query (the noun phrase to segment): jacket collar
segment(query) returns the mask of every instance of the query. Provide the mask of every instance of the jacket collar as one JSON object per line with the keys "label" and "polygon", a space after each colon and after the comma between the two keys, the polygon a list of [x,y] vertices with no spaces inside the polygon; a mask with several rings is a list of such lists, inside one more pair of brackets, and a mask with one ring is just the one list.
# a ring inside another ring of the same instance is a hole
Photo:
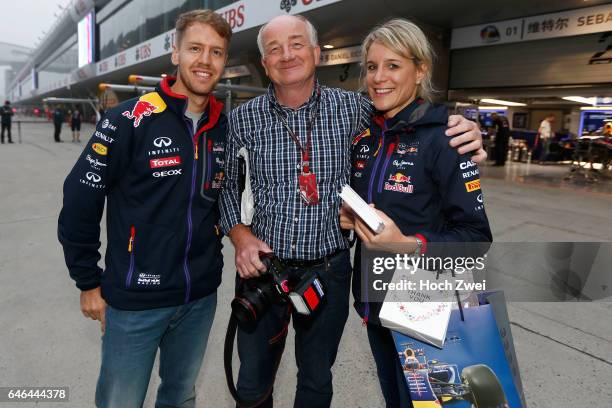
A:
{"label": "jacket collar", "polygon": [[[161,96],[168,107],[174,111],[179,116],[183,117],[187,106],[188,96],[172,91],[171,87],[176,80],[176,77],[171,76],[167,76],[162,79],[156,90]],[[214,127],[218,122],[221,116],[223,110],[224,104],[216,99],[212,93],[209,95],[207,122],[203,126],[199,128],[195,136]]]}
{"label": "jacket collar", "polygon": [[409,128],[421,119],[427,112],[430,106],[430,103],[421,98],[417,98],[404,108],[393,117],[389,119],[385,119],[382,113],[378,112],[374,115],[373,120],[381,129],[392,131],[401,131]]}

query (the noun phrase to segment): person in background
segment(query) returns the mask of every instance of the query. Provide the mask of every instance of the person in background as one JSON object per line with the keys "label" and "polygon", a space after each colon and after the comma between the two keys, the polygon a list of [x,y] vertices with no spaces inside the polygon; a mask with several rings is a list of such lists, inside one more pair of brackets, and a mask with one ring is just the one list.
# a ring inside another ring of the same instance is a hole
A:
{"label": "person in background", "polygon": [[78,108],[76,108],[72,111],[71,116],[71,122],[72,138],[72,142],[75,142],[80,143],[81,118],[81,113]]}
{"label": "person in background", "polygon": [[440,247],[432,243],[490,242],[492,238],[484,208],[478,168],[468,154],[461,154],[449,145],[445,135],[448,119],[447,107],[431,102],[433,49],[420,27],[404,19],[393,19],[372,30],[362,44],[363,65],[365,72],[365,85],[376,109],[368,129],[355,137],[352,143],[351,187],[367,202],[374,206],[376,212],[384,222],[386,228],[379,234],[374,234],[362,220],[343,206],[339,215],[342,229],[353,229],[358,237],[354,263],[353,288],[356,309],[365,323],[372,353],[376,363],[379,382],[388,408],[411,407],[411,402],[398,356],[390,330],[382,326],[378,316],[382,302],[368,302],[368,285],[364,283],[376,279],[371,270],[361,270],[362,244],[387,252],[396,252],[400,243],[405,251],[413,256],[440,256]]}
{"label": "person in background", "polygon": [[510,131],[509,122],[506,116],[499,115],[495,112],[491,114],[495,131],[495,166],[504,166],[507,158],[508,146],[509,139],[510,135]]}
{"label": "person in background", "polygon": [[550,149],[550,144],[554,135],[552,129],[552,125],[555,121],[556,117],[554,114],[549,114],[541,123],[538,130],[538,136],[541,147],[539,158],[539,163],[543,164],[547,157],[549,153]]}
{"label": "person in background", "polygon": [[57,143],[61,143],[62,141],[60,137],[61,132],[62,124],[64,121],[64,113],[62,109],[58,106],[53,110],[52,119],[53,117],[54,131],[54,141]]}
{"label": "person in background", "polygon": [[4,139],[5,131],[7,131],[8,143],[13,144],[11,133],[12,121],[12,117],[14,113],[9,100],[6,100],[4,104],[0,109],[1,123],[1,143],[4,144]]}

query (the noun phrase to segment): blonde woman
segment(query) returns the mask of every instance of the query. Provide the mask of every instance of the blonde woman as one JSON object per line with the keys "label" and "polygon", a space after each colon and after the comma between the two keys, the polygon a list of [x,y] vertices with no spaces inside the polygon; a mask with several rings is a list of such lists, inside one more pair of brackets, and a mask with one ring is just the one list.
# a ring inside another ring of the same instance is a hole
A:
{"label": "blonde woman", "polygon": [[351,185],[365,201],[375,205],[376,210],[385,223],[383,232],[375,235],[359,218],[343,207],[341,213],[341,226],[346,229],[354,229],[358,237],[353,279],[355,306],[367,326],[368,337],[376,364],[380,383],[387,407],[412,406],[390,331],[380,325],[378,314],[381,304],[368,301],[367,289],[362,295],[362,284],[373,279],[370,271],[361,271],[361,244],[384,248],[400,242],[409,253],[434,255],[433,245],[427,248],[430,242],[488,242],[492,239],[480,189],[478,169],[468,155],[462,155],[449,145],[445,133],[448,116],[445,106],[432,103],[432,71],[433,51],[425,35],[415,24],[403,19],[394,19],[373,29],[364,40],[362,48],[365,85],[377,111],[371,121],[370,128],[353,140]]}

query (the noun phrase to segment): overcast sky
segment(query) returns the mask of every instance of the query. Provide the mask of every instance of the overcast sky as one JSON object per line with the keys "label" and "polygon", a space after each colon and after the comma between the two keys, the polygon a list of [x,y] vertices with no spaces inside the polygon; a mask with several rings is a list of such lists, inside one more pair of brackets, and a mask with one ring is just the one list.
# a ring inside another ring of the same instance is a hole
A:
{"label": "overcast sky", "polygon": [[54,13],[59,14],[61,11],[58,5],[64,6],[70,3],[70,0],[0,0],[0,41],[16,44],[29,47],[33,47],[37,41],[37,37],[42,36],[43,30],[47,31],[56,19]]}

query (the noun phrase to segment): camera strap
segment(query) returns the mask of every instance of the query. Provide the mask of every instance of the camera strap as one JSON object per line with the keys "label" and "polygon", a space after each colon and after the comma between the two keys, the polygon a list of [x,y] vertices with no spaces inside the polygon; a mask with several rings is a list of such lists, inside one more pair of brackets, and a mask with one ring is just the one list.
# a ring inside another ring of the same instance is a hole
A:
{"label": "camera strap", "polygon": [[277,343],[280,348],[278,355],[274,364],[273,373],[271,379],[271,383],[267,388],[265,393],[259,400],[253,401],[246,401],[239,395],[233,380],[233,370],[232,366],[234,342],[235,340],[237,330],[238,322],[233,313],[231,313],[227,329],[224,345],[224,366],[228,388],[232,396],[240,408],[253,408],[258,406],[268,398],[272,391],[274,385],[277,372],[281,361],[285,346],[286,336],[284,337]]}

